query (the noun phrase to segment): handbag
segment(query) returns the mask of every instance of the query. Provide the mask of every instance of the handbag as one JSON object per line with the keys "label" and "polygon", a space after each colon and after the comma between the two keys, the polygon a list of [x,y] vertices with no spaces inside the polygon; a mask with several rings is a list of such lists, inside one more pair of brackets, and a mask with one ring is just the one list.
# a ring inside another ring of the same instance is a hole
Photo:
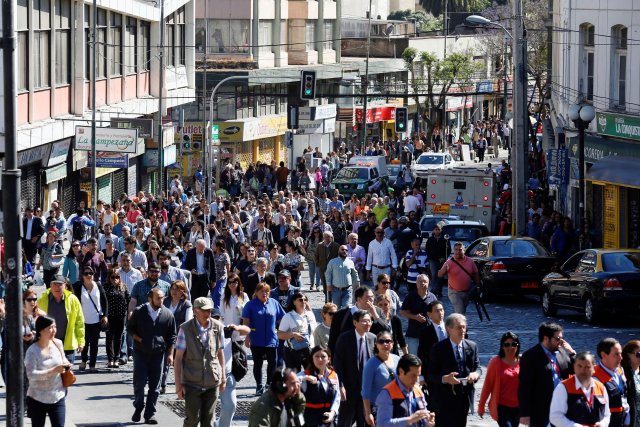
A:
{"label": "handbag", "polygon": [[471,279],[471,285],[469,291],[469,298],[473,301],[481,301],[483,298],[483,294],[481,286],[476,283],[472,275],[458,262],[452,256],[451,260],[461,268]]}
{"label": "handbag", "polygon": [[231,341],[232,359],[232,365],[231,372],[237,382],[244,378],[247,373],[249,369],[248,365],[247,354],[244,348],[242,343]]}
{"label": "handbag", "polygon": [[302,341],[299,341],[293,338],[289,340],[289,344],[292,350],[298,351],[308,349],[310,348],[310,343],[309,339],[311,334],[311,328],[309,319],[305,317],[307,320],[307,333]]}
{"label": "handbag", "polygon": [[[70,367],[67,369],[62,373],[59,375],[61,375],[62,383],[65,388],[69,387],[75,383],[77,379]],[[61,347],[56,343],[56,346],[60,352],[63,359],[63,361],[66,357]]]}
{"label": "handbag", "polygon": [[102,325],[104,324],[100,321],[103,316],[102,312],[99,311],[89,291],[87,291],[89,298],[89,299],[94,307],[94,308],[98,314],[99,318],[100,329],[103,333],[104,332],[108,331],[109,327],[107,323],[107,325]]}

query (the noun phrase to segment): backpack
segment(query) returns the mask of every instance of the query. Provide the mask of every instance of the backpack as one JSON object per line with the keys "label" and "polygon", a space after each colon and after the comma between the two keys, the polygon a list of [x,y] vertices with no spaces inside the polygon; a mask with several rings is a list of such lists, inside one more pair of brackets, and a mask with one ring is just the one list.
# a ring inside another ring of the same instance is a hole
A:
{"label": "backpack", "polygon": [[249,369],[248,365],[247,354],[242,344],[232,341],[232,367],[231,371],[237,383],[243,378],[244,378],[247,373]]}
{"label": "backpack", "polygon": [[78,217],[77,216],[72,225],[72,236],[73,240],[81,241],[84,240],[86,232],[85,227],[81,218]]}

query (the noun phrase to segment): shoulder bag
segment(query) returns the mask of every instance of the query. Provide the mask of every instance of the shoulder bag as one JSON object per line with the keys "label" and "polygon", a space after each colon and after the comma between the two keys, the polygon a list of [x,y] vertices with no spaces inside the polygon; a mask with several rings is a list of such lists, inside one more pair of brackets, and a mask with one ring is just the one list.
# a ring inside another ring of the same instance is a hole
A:
{"label": "shoulder bag", "polygon": [[[83,284],[83,287],[87,292],[89,299],[94,307],[99,317],[99,321],[100,329],[102,332],[106,332],[108,329],[108,323],[107,325],[103,325],[102,321],[103,313],[98,310],[97,306],[93,300],[90,291],[89,292]],[[100,289],[98,287],[98,293],[100,293]],[[97,287],[97,283],[95,286]]]}
{"label": "shoulder bag", "polygon": [[[64,371],[61,375],[62,382],[64,387],[67,388],[74,384],[75,383],[77,379],[75,375],[71,369],[71,367],[70,367]],[[66,357],[62,348],[56,343],[55,342],[56,347],[57,347],[61,354],[63,362],[66,358]]]}
{"label": "shoulder bag", "polygon": [[476,283],[474,278],[471,273],[464,268],[461,264],[453,258],[449,258],[466,273],[470,277],[471,281],[471,285],[469,291],[469,298],[473,301],[481,301],[483,298],[483,294],[481,284]]}

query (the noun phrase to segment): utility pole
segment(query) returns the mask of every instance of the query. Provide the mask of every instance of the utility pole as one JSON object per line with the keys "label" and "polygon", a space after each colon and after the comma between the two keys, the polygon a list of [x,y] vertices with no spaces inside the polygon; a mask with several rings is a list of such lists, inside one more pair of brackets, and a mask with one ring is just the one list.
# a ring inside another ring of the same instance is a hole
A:
{"label": "utility pole", "polygon": [[[97,53],[96,49],[97,41],[97,0],[93,0],[92,10],[93,14],[92,23],[92,35],[91,80],[91,107],[92,111],[91,134],[91,199],[90,201],[94,220],[98,221],[97,206],[97,198],[96,165],[97,150],[96,152],[96,83]],[[98,238],[98,226],[92,227],[92,235]]]}
{"label": "utility pole", "polygon": [[[204,21],[205,25],[204,32],[204,42],[203,65],[203,79],[202,86],[203,84],[202,100],[203,108],[202,121],[203,127],[202,125],[203,133],[206,128],[207,90],[207,54],[208,32],[208,11],[207,13],[208,0],[204,0]],[[211,186],[211,178],[207,168],[207,150],[211,151],[212,147],[208,144],[206,135],[203,135],[202,142],[203,145],[202,150],[203,155],[202,160],[203,171],[204,175],[203,180],[204,188],[202,189],[208,201],[210,200],[210,195],[209,190]],[[195,187],[195,181],[194,183],[194,189]]]}
{"label": "utility pole", "polygon": [[19,203],[21,199],[20,184],[21,171],[18,167],[17,152],[16,111],[17,92],[15,78],[15,59],[16,39],[15,30],[16,2],[12,0],[2,0],[2,42],[4,74],[3,88],[4,94],[4,135],[5,151],[2,174],[2,202],[4,218],[0,225],[0,229],[4,229],[5,255],[4,264],[6,291],[6,341],[4,345],[12,350],[7,352],[6,405],[6,426],[22,427],[24,414],[24,362],[22,332],[23,306],[22,299],[22,246],[21,242],[22,230],[22,222],[20,216]]}
{"label": "utility pole", "polygon": [[508,78],[508,74],[507,43],[507,37],[506,34],[504,39],[503,66],[503,105],[501,113],[501,120],[505,126],[505,118],[507,110],[507,102],[508,98],[507,92]]}
{"label": "utility pole", "polygon": [[[158,170],[157,193],[158,197],[162,193],[163,185],[164,164],[163,141],[163,121],[164,99],[163,95],[164,85],[164,54],[165,50],[164,39],[165,27],[164,0],[160,0],[160,38],[159,61],[159,78],[158,119]],[[171,46],[172,50],[175,47]]]}
{"label": "utility pole", "polygon": [[527,194],[525,169],[526,165],[526,151],[528,147],[528,134],[527,83],[527,46],[522,5],[524,0],[514,0],[513,5],[514,27],[513,35],[514,75],[514,94],[513,99],[514,115],[513,158],[513,177],[512,214],[514,222],[514,232],[515,236],[525,235],[527,220],[526,210]]}
{"label": "utility pole", "polygon": [[367,130],[367,120],[368,98],[368,94],[369,78],[368,80],[369,70],[370,47],[371,41],[371,30],[372,8],[372,0],[369,0],[369,10],[368,15],[367,36],[366,51],[365,70],[365,79],[363,105],[362,133],[361,148],[361,155],[365,155],[364,154],[366,148]]}
{"label": "utility pole", "polygon": [[[446,152],[447,142],[446,128],[447,122],[447,115],[446,110],[447,106],[446,95],[445,93],[442,111],[442,122],[441,137],[442,141],[441,144],[443,153],[445,150]],[[443,61],[446,60],[447,52],[448,21],[448,0],[445,0],[444,6],[443,25],[444,42],[443,57]]]}

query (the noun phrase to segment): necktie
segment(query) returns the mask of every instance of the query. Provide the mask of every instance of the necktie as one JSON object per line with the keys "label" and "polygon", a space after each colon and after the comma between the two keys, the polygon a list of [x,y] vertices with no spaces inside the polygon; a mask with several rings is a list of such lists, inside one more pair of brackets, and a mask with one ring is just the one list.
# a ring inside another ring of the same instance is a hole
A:
{"label": "necktie", "polygon": [[456,357],[458,366],[459,374],[464,374],[464,361],[463,356],[462,347],[463,346],[459,345],[455,348],[457,349],[456,354],[457,352]]}
{"label": "necktie", "polygon": [[364,366],[366,359],[365,353],[366,351],[364,337],[361,337],[360,340],[359,362],[359,369],[362,373]]}

